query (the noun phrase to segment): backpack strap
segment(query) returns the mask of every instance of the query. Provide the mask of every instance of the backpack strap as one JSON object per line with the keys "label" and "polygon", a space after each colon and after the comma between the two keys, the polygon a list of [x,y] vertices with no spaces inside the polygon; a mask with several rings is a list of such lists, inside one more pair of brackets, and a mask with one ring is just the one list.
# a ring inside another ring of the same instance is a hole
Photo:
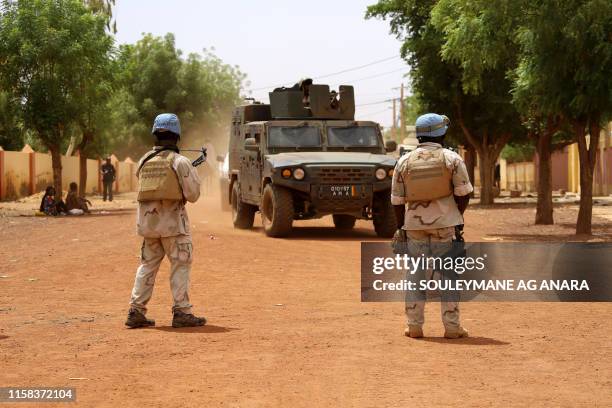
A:
{"label": "backpack strap", "polygon": [[170,151],[168,150],[175,152],[178,150],[175,146],[165,146],[161,148],[157,150],[156,150],[143,159],[137,170],[136,175],[138,176],[142,168],[147,162],[155,157],[164,151]]}

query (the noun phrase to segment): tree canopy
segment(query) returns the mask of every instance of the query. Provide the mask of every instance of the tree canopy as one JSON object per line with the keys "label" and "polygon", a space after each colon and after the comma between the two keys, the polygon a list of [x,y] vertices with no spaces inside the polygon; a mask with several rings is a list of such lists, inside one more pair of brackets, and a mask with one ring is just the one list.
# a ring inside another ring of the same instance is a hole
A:
{"label": "tree canopy", "polygon": [[79,95],[83,77],[83,66],[93,66],[106,56],[112,45],[112,40],[105,32],[105,19],[93,14],[78,0],[24,0],[13,2],[5,0],[2,5],[2,15],[0,26],[0,74],[3,88],[10,92],[13,101],[18,101],[24,126],[33,130],[36,136],[51,151],[54,171],[54,183],[57,190],[61,191],[61,171],[60,150],[66,141],[68,128],[81,113],[82,101]]}
{"label": "tree canopy", "polygon": [[378,17],[389,20],[392,34],[402,41],[401,53],[411,68],[412,89],[419,100],[419,105],[423,110],[447,114],[451,119],[450,137],[474,148],[478,154],[481,174],[481,202],[487,204],[493,203],[493,187],[495,162],[505,144],[513,137],[520,137],[525,131],[521,124],[519,115],[512,105],[510,91],[511,81],[506,77],[504,67],[493,70],[482,78],[483,86],[488,92],[481,92],[466,82],[464,68],[460,62],[453,58],[444,58],[445,32],[432,17],[437,1],[433,0],[420,1],[412,0],[381,0],[376,4],[367,8],[366,18]]}
{"label": "tree canopy", "polygon": [[[391,32],[402,41],[401,52],[412,67],[413,86],[423,108],[444,112],[444,105],[453,104],[465,141],[475,147],[479,154],[482,186],[481,194],[487,194],[487,181],[481,170],[488,167],[511,135],[515,147],[524,145],[527,136],[535,145],[539,158],[538,203],[536,223],[552,223],[552,208],[550,155],[552,150],[567,143],[572,138],[578,142],[581,167],[581,202],[576,231],[590,233],[593,171],[601,124],[611,117],[612,82],[612,2],[605,0],[428,0],[382,0],[367,9],[366,17],[380,17],[390,20]],[[494,155],[487,157],[487,151],[494,151]],[[567,127],[574,128],[571,137]],[[587,143],[586,133],[591,134]]]}
{"label": "tree canopy", "polygon": [[151,145],[150,130],[154,117],[161,112],[175,112],[180,118],[186,143],[195,134],[206,134],[198,142],[213,142],[223,127],[228,126],[231,110],[240,99],[240,92],[245,75],[237,67],[226,64],[209,49],[185,56],[176,46],[174,36],[170,33],[160,38],[147,34],[135,44],[115,45],[111,27],[114,0],[96,1],[70,0],[3,0],[0,9],[0,144],[5,148],[20,148],[26,140],[47,149],[52,155],[56,189],[61,189],[61,164],[60,155],[69,144],[75,145],[82,158],[81,175],[86,174],[85,158],[115,153],[122,157],[136,158]]}
{"label": "tree canopy", "polygon": [[117,61],[118,67],[118,83],[120,90],[116,97],[117,106],[121,106],[122,111],[114,113],[115,123],[124,137],[124,143],[117,143],[119,154],[130,154],[135,151],[139,153],[150,144],[150,130],[154,117],[161,112],[175,112],[181,121],[182,130],[188,139],[194,132],[215,132],[219,126],[224,126],[234,105],[239,102],[241,85],[245,77],[238,68],[224,63],[212,51],[204,50],[202,55],[194,53],[184,57],[181,51],[176,48],[174,36],[170,33],[163,37],[157,37],[147,34],[134,45],[124,45],[120,47]]}

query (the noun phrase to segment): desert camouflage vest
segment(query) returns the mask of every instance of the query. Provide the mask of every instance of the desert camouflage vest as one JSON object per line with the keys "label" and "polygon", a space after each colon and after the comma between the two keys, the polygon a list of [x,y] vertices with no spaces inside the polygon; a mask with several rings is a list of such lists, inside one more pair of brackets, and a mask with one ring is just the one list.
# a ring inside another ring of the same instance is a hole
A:
{"label": "desert camouflage vest", "polygon": [[159,154],[151,159],[143,165],[139,173],[138,195],[137,200],[142,202],[147,201],[172,200],[183,200],[183,196],[177,175],[172,166],[174,160],[175,154],[172,151],[168,154]]}
{"label": "desert camouflage vest", "polygon": [[445,162],[444,152],[443,148],[432,150],[428,150],[420,149],[410,153],[404,164],[401,173],[404,181],[406,197],[407,201],[429,201],[449,196],[452,192],[452,175]]}

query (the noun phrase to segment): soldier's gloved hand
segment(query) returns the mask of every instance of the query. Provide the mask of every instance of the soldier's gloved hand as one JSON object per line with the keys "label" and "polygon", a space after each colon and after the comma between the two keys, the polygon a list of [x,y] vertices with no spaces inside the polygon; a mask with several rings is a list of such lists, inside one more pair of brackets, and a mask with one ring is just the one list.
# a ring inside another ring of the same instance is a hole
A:
{"label": "soldier's gloved hand", "polygon": [[402,229],[398,229],[395,233],[391,241],[391,245],[395,254],[402,254],[407,253],[408,238],[407,237],[406,231]]}

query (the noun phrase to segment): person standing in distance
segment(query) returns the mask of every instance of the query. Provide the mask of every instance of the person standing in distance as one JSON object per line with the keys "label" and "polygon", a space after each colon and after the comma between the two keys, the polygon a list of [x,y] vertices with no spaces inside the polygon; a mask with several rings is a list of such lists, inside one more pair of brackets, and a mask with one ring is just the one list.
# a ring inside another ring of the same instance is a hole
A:
{"label": "person standing in distance", "polygon": [[[411,256],[440,256],[452,249],[455,226],[463,224],[463,214],[469,203],[469,195],[473,190],[464,161],[457,153],[443,147],[444,140],[450,121],[446,116],[433,113],[428,113],[417,118],[416,125],[417,138],[419,142],[417,148],[401,157],[396,165],[392,181],[391,201],[394,206],[398,230],[394,237],[394,245],[403,244]],[[407,291],[405,309],[407,320],[406,336],[414,338],[423,337],[425,291]],[[446,338],[468,337],[468,332],[460,325],[459,302],[443,296],[441,300],[441,312]],[[427,270],[423,269],[415,272],[426,279],[439,279],[439,271]]]}
{"label": "person standing in distance", "polygon": [[113,184],[115,180],[116,176],[116,172],[114,167],[111,163],[111,158],[106,158],[105,163],[101,167],[102,178],[103,184],[103,201],[106,201],[108,196],[109,201],[113,202]]}
{"label": "person standing in distance", "polygon": [[138,234],[144,237],[141,252],[141,264],[137,270],[126,325],[130,328],[154,326],[156,322],[145,317],[147,310],[146,306],[152,296],[155,278],[164,256],[168,256],[171,266],[170,283],[174,303],[172,309],[173,314],[172,327],[202,326],[207,322],[204,317],[193,316],[188,294],[193,250],[188,217],[185,206],[186,201],[196,202],[200,195],[200,180],[196,170],[188,159],[180,154],[177,145],[181,135],[179,119],[175,114],[165,113],[157,116],[154,122],[152,133],[157,141],[155,147],[140,159],[137,174],[139,181],[137,223]]}

